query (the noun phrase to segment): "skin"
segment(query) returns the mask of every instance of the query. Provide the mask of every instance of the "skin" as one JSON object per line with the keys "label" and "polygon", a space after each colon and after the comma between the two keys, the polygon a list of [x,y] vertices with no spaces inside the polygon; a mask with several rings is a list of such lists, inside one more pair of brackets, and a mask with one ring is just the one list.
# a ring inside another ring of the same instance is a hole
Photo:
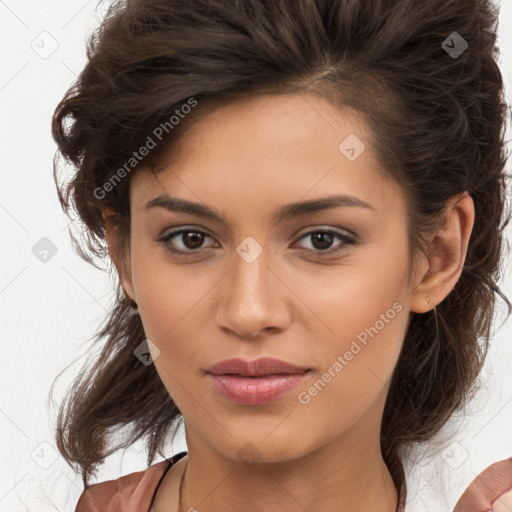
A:
{"label": "skin", "polygon": [[[161,350],[154,363],[163,383],[184,416],[188,455],[168,472],[160,487],[151,512],[176,511],[179,479],[186,466],[183,494],[183,512],[192,507],[199,511],[361,511],[394,511],[398,495],[380,452],[379,434],[385,399],[412,312],[423,314],[442,301],[459,279],[474,218],[473,199],[466,193],[453,198],[447,206],[445,223],[432,239],[428,258],[420,255],[413,273],[408,246],[404,197],[398,184],[386,178],[370,143],[369,130],[363,119],[351,110],[336,108],[323,98],[310,94],[252,96],[215,108],[187,126],[177,144],[163,153],[159,172],[141,168],[130,178],[131,244],[125,261],[120,258],[120,244],[111,212],[104,210],[108,246],[126,293],[137,302],[146,335]],[[267,355],[312,369],[302,384],[274,403],[256,406],[238,405],[221,396],[210,384],[203,370],[213,363],[235,356],[252,359]],[[350,361],[306,405],[298,400],[349,348],[360,332],[374,325],[396,302],[402,307]],[[353,206],[338,207],[275,223],[273,213],[284,204],[328,196],[336,192],[352,195],[370,204],[372,209]],[[143,210],[147,202],[164,193],[205,204],[226,217],[227,223],[157,208]],[[335,237],[325,250],[343,247],[339,253],[321,257],[322,247],[310,233],[329,228],[356,236],[353,245]],[[198,241],[178,235],[166,244],[194,254],[190,259],[172,255],[158,239],[183,226],[207,234]],[[351,133],[366,144],[365,152],[350,162],[337,147]],[[236,248],[250,235],[264,251],[250,264],[237,254]],[[254,464],[246,464],[238,454],[241,449],[254,455]]]}

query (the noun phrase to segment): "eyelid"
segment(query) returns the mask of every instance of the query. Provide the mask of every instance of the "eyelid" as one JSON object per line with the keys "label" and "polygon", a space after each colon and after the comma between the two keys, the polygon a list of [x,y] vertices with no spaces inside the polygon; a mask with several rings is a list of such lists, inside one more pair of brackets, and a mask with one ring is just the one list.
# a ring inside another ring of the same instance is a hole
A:
{"label": "eyelid", "polygon": [[332,248],[323,251],[319,250],[304,248],[298,248],[307,252],[322,256],[337,255],[348,249],[348,246],[354,245],[358,242],[356,236],[350,232],[346,230],[335,229],[331,227],[319,227],[310,229],[298,237],[295,243],[315,233],[326,233],[335,237],[341,240],[341,244]]}
{"label": "eyelid", "polygon": [[295,235],[299,238],[305,235],[317,232],[322,232],[327,231],[335,233],[339,235],[346,236],[347,238],[356,239],[357,235],[353,232],[345,228],[337,227],[329,225],[316,225],[318,226],[307,227],[305,232],[299,235]]}
{"label": "eyelid", "polygon": [[[335,228],[331,226],[320,225],[306,228],[308,230],[299,235],[295,235],[295,240],[294,244],[311,235],[317,233],[326,233],[338,238],[342,243],[337,246],[338,248],[323,250],[325,251],[306,248],[298,248],[309,253],[313,253],[315,256],[326,257],[339,255],[351,246],[355,245],[358,241],[357,236],[350,231],[342,228]],[[202,251],[208,248],[202,248],[187,250],[175,249],[170,246],[170,240],[184,233],[191,232],[198,233],[214,239],[215,237],[202,228],[193,226],[181,226],[159,237],[158,242],[162,243],[169,252],[183,258],[196,256]]]}

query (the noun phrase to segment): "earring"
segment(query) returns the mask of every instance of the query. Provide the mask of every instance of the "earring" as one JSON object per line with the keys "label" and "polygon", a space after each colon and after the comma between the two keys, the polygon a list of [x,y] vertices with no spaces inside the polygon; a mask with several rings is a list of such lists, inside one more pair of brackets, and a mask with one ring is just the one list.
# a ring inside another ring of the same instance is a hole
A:
{"label": "earring", "polygon": [[137,314],[139,314],[137,302],[133,302],[130,304],[130,308],[128,312],[129,316],[139,315]]}
{"label": "earring", "polygon": [[137,303],[130,298],[129,298],[127,294],[125,292],[125,299],[128,303],[129,306],[128,315],[131,316],[139,314],[138,307]]}
{"label": "earring", "polygon": [[427,304],[430,304],[430,299],[428,296],[426,299]]}

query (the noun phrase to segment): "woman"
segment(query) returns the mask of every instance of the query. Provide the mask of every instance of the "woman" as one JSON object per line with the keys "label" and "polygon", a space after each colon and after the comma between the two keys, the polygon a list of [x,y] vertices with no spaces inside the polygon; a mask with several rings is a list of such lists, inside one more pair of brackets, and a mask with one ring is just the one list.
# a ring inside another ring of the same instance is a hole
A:
{"label": "woman", "polygon": [[[456,410],[462,408],[483,364],[497,295],[510,304],[497,285],[506,216],[503,83],[495,58],[496,14],[490,2],[401,0],[396,2],[333,0],[197,0],[184,4],[167,0],[131,0],[114,4],[92,40],[85,69],[56,110],[52,130],[60,152],[77,170],[66,183],[57,182],[64,211],[76,210],[84,225],[83,258],[110,257],[119,278],[115,303],[96,339],[107,339],[100,358],[84,372],[61,408],[56,439],[63,457],[82,471],[85,487],[76,512],[101,511],[342,510],[403,511],[408,497],[403,463],[407,447],[432,438]],[[139,472],[89,487],[88,479],[109,454],[142,438],[148,441],[148,466],[183,419],[188,450]],[[479,512],[507,504],[512,484],[512,460],[506,455],[470,486],[454,509]],[[108,434],[122,426],[130,427],[125,441],[115,444]]]}

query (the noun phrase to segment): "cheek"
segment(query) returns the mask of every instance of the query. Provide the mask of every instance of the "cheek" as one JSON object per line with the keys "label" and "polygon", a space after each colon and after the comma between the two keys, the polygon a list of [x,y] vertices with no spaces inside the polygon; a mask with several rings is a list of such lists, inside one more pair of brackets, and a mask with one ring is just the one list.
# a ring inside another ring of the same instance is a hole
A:
{"label": "cheek", "polygon": [[185,332],[187,341],[192,346],[194,342],[196,329],[199,330],[200,325],[191,319],[203,314],[203,300],[212,289],[218,280],[217,276],[206,268],[200,277],[195,266],[185,264],[180,267],[170,264],[162,253],[162,249],[148,248],[141,244],[140,248],[134,252],[132,260],[132,277],[138,300],[139,311],[142,319],[147,337],[159,340],[161,345],[173,344],[173,339],[178,339]]}
{"label": "cheek", "polygon": [[[299,390],[293,418],[302,426],[294,437],[299,445],[308,443],[307,432],[317,431],[317,437],[323,441],[336,438],[342,432],[358,430],[380,424],[381,418],[390,380],[398,359],[407,324],[407,314],[404,307],[399,312],[394,309],[389,310],[388,322],[374,320],[361,329],[353,327],[354,336],[343,336],[338,338],[333,346],[324,351],[325,366],[313,376],[308,385]],[[368,431],[368,438],[373,439],[373,432]],[[287,437],[284,431],[282,441]],[[394,308],[399,309],[397,301]]]}
{"label": "cheek", "polygon": [[319,326],[321,330],[322,350],[326,353],[338,352],[343,353],[349,349],[353,340],[359,340],[362,345],[374,337],[377,342],[374,351],[387,350],[393,353],[393,345],[401,346],[407,317],[402,311],[406,309],[406,301],[408,293],[407,255],[404,247],[403,251],[389,251],[388,257],[383,257],[376,251],[369,252],[363,257],[351,258],[342,266],[336,269],[328,268],[302,273],[299,279],[293,279],[293,291],[302,299],[307,308],[297,304],[305,314],[297,323],[302,323],[309,328]]}
{"label": "cheek", "polygon": [[365,397],[371,402],[384,386],[390,378],[398,359],[406,326],[405,313],[403,309],[398,313],[390,307],[388,314],[357,330],[353,336],[344,336],[335,343],[333,348],[328,351],[329,357],[319,377],[321,381],[317,385],[322,388],[322,381],[331,388],[332,393],[342,397],[349,402],[356,400],[363,404]]}
{"label": "cheek", "polygon": [[372,311],[360,311],[358,316],[354,315],[338,320],[336,338],[329,343],[322,343],[322,363],[315,374],[315,386],[305,389],[306,393],[301,403],[305,403],[314,397],[322,395],[327,402],[335,396],[347,403],[358,401],[364,409],[365,400],[371,402],[385,385],[390,378],[397,362],[407,327],[407,311],[400,302],[396,301],[392,304],[384,300],[380,308],[376,308]]}
{"label": "cheek", "polygon": [[408,324],[406,301],[407,293],[407,257],[402,254],[395,254],[393,258],[359,262],[345,272],[340,272],[340,278],[334,282],[328,279],[317,281],[314,288],[307,282],[303,282],[304,292],[309,289],[308,302],[315,311],[319,311],[322,320],[329,328],[321,343],[316,344],[321,367],[315,376],[315,381],[303,389],[299,401],[314,416],[324,410],[331,410],[332,404],[341,404],[333,412],[333,420],[339,429],[341,424],[352,424],[366,411],[386,387],[396,365]]}
{"label": "cheek", "polygon": [[[201,354],[201,348],[198,344],[202,338],[199,332],[201,324],[194,320],[200,312],[202,305],[201,300],[212,286],[182,271],[172,272],[170,264],[157,259],[154,255],[146,255],[141,251],[132,258],[132,274],[138,301],[138,309],[143,325],[145,337],[153,342],[158,349],[157,355],[152,353],[155,367],[167,391],[181,411],[187,411],[187,404],[190,398],[183,389],[194,389],[197,369],[197,354]],[[207,314],[203,311],[202,318]]]}
{"label": "cheek", "polygon": [[181,411],[187,413],[190,396],[186,390],[192,391],[197,384],[197,354],[201,353],[200,340],[205,338],[200,334],[201,323],[196,321],[198,317],[205,318],[206,312],[202,310],[202,300],[212,286],[183,271],[172,272],[169,264],[142,258],[138,262],[136,257],[133,262],[134,276],[134,283],[139,301],[138,306],[146,337],[158,347],[159,352],[157,357],[153,356],[155,367],[167,391]]}

